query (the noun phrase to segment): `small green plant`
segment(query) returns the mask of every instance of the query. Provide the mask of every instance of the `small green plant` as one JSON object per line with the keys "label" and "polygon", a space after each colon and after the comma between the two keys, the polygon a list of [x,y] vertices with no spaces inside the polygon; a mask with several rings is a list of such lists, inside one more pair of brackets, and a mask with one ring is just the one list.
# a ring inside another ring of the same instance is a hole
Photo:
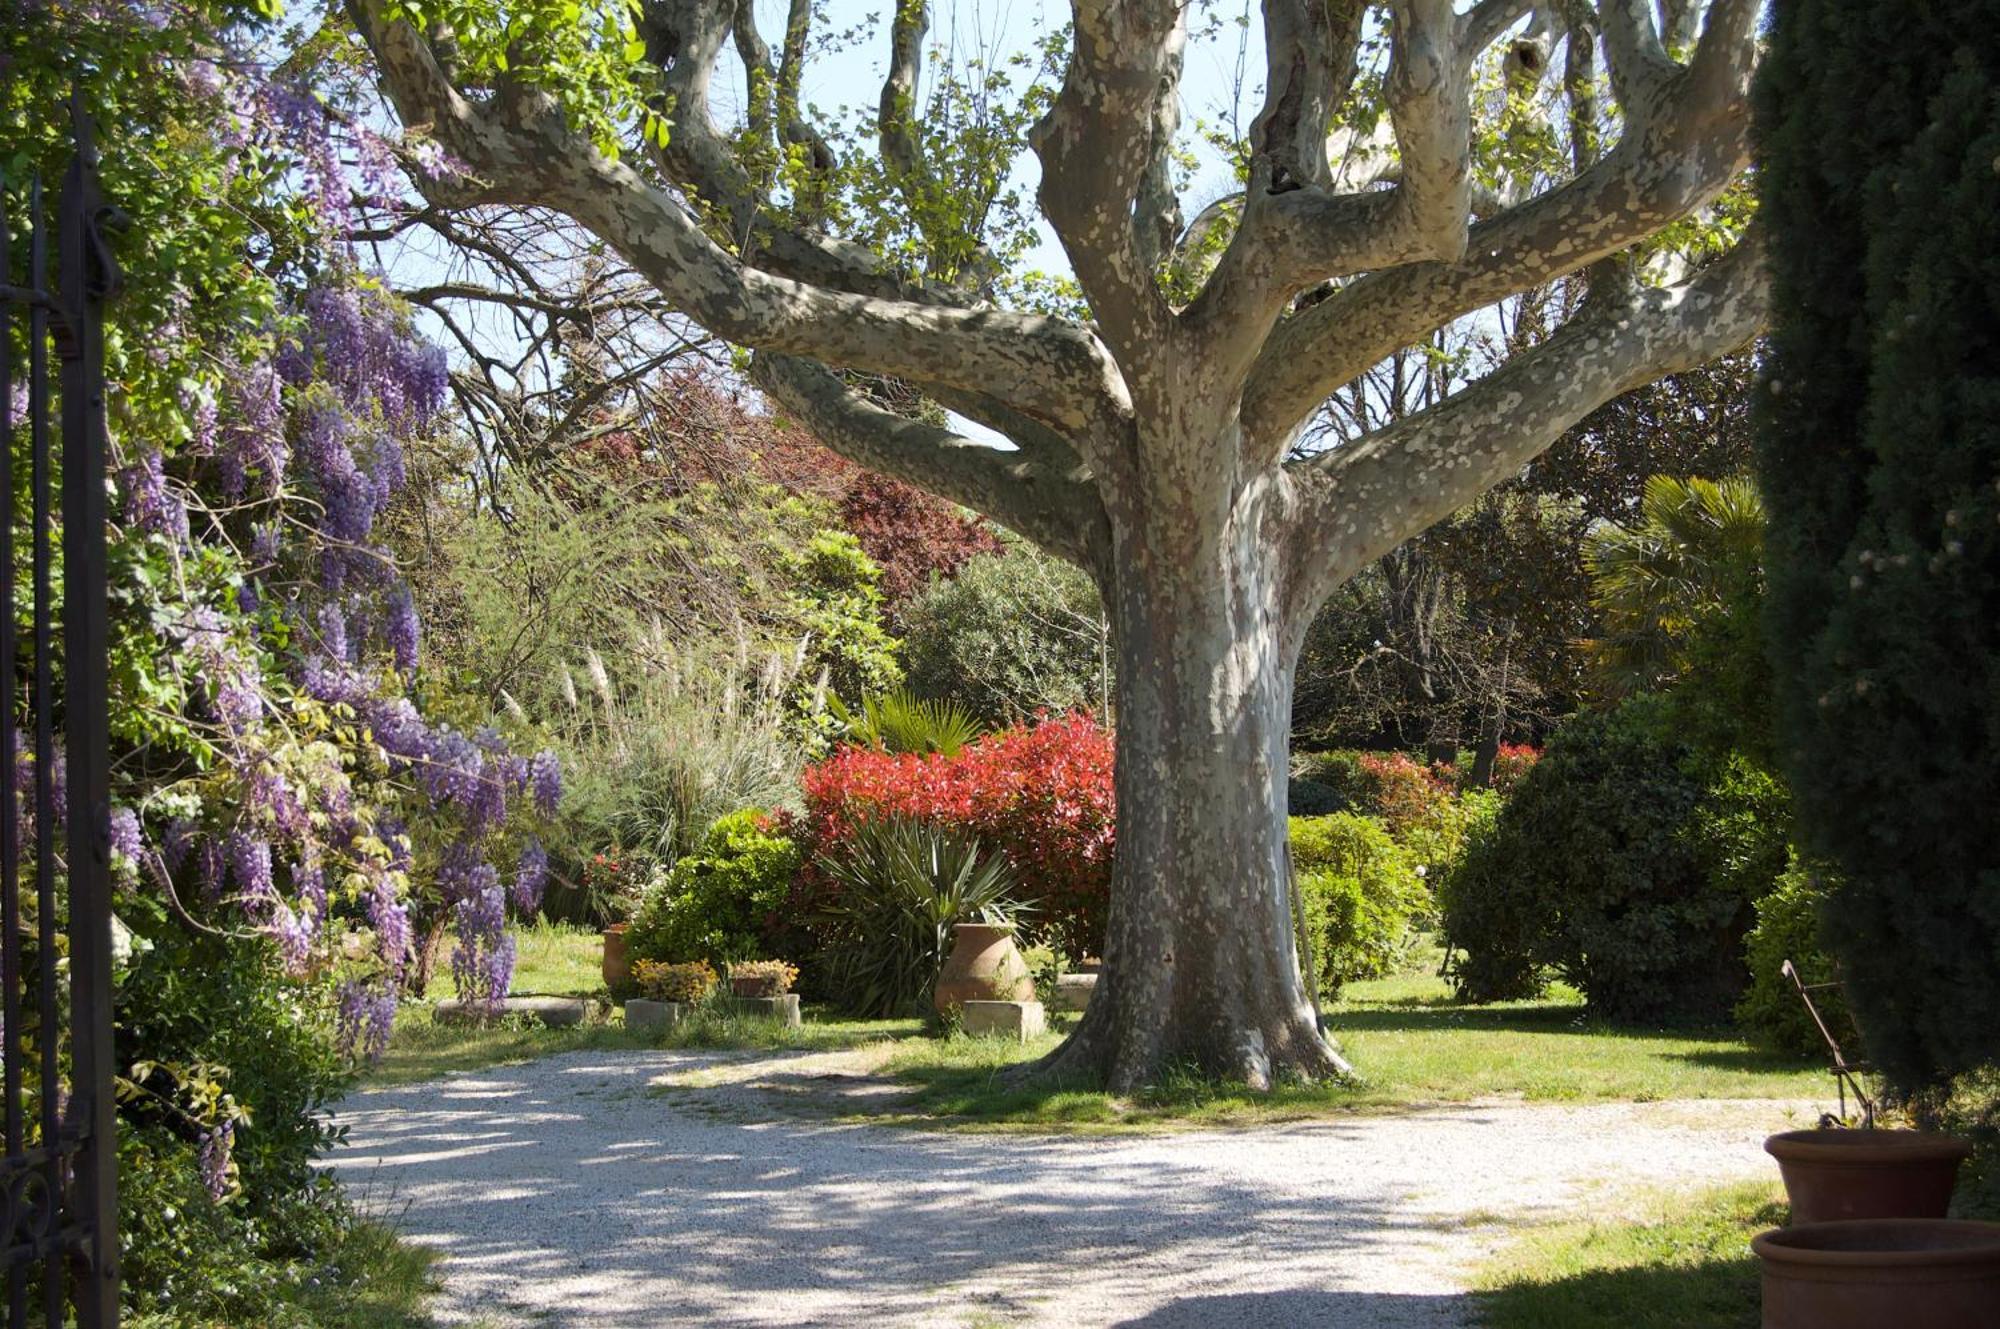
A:
{"label": "small green plant", "polygon": [[784,961],[772,959],[737,962],[729,964],[729,974],[732,985],[755,986],[758,990],[756,995],[767,996],[781,995],[791,991],[797,980],[799,972],[796,966]]}
{"label": "small green plant", "polygon": [[900,1015],[920,1005],[934,983],[948,951],[954,924],[965,922],[1011,924],[1028,911],[1012,897],[1017,882],[1004,857],[984,851],[979,843],[929,825],[896,818],[864,823],[844,845],[816,862],[835,886],[831,898],[815,919],[823,938],[822,956],[833,1000],[844,1009],[863,1015]]}
{"label": "small green plant", "polygon": [[642,960],[633,964],[633,974],[642,996],[655,1001],[691,1004],[703,1001],[710,996],[718,985],[719,979],[713,967],[705,961],[674,963]]}

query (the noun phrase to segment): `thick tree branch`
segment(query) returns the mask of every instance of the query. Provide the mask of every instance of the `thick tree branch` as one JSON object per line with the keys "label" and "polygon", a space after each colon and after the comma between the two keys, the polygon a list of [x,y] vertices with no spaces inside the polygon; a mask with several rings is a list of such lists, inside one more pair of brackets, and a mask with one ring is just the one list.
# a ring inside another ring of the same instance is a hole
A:
{"label": "thick tree branch", "polygon": [[1100,577],[1109,572],[1110,525],[1094,486],[1080,476],[1059,472],[1029,452],[1008,453],[937,426],[900,416],[869,401],[812,361],[761,352],[752,361],[752,378],[837,453],[866,467],[889,474],[985,514]]}
{"label": "thick tree branch", "polygon": [[1246,389],[1243,412],[1247,432],[1281,452],[1298,424],[1339,388],[1400,347],[1410,345],[1438,326],[1526,289],[1568,274],[1630,246],[1713,200],[1748,164],[1748,90],[1754,59],[1754,25],[1737,22],[1738,9],[1755,9],[1755,0],[1718,0],[1693,61],[1653,104],[1625,108],[1626,129],[1618,144],[1587,172],[1473,228],[1466,257],[1455,263],[1423,262],[1365,276],[1280,325],[1265,344]]}
{"label": "thick tree branch", "polygon": [[[1328,280],[1366,269],[1394,267],[1424,259],[1451,260],[1463,254],[1472,208],[1470,148],[1470,56],[1456,46],[1460,29],[1449,0],[1403,0],[1393,7],[1391,63],[1384,94],[1397,147],[1393,189],[1368,188],[1340,195],[1321,185],[1277,191],[1255,188],[1255,165],[1243,223],[1206,286],[1185,316],[1232,387],[1242,382],[1274,323],[1295,294]],[[1270,460],[1278,454],[1253,434],[1248,440],[1255,460]],[[1319,175],[1327,176],[1323,134],[1314,149]]]}
{"label": "thick tree branch", "polygon": [[384,21],[381,0],[350,0],[356,25],[373,48],[390,95],[407,124],[422,124],[471,166],[489,200],[550,205],[576,219],[612,246],[678,308],[720,337],[764,349],[984,394],[1064,432],[1087,432],[1120,416],[1118,376],[1090,334],[1058,319],[993,311],[975,311],[829,290],[762,270],[722,250],[671,196],[570,129],[547,98],[524,90],[476,106],[450,86],[424,39],[408,23]]}
{"label": "thick tree branch", "polygon": [[1738,349],[1763,330],[1769,305],[1768,281],[1761,238],[1753,232],[1729,254],[1677,288],[1633,290],[1625,302],[1592,301],[1555,336],[1429,409],[1394,422],[1376,433],[1288,468],[1307,495],[1293,534],[1288,587],[1295,618],[1308,619],[1326,594],[1358,570],[1508,478],[1585,416],[1624,392]]}
{"label": "thick tree branch", "polygon": [[[1075,0],[1071,56],[1063,87],[1029,137],[1043,168],[1039,194],[1042,209],[1061,241],[1106,342],[1129,376],[1134,399],[1164,393],[1176,371],[1168,367],[1175,357],[1159,355],[1173,336],[1173,317],[1136,240],[1133,206],[1153,156],[1158,99],[1177,94],[1173,81],[1186,40],[1185,9],[1174,0]],[[1147,370],[1165,371],[1159,381],[1144,381]]]}

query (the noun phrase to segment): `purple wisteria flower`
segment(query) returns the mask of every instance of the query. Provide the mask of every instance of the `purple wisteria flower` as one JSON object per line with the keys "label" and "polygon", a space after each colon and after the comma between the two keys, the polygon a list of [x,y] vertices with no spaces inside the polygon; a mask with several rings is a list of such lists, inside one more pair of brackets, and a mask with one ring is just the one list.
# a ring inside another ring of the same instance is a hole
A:
{"label": "purple wisteria flower", "polygon": [[199,1171],[212,1199],[220,1204],[230,1192],[233,1167],[234,1120],[225,1120],[217,1126],[202,1132],[198,1158]]}
{"label": "purple wisteria flower", "polygon": [[139,819],[135,810],[126,806],[118,806],[111,809],[109,821],[109,844],[113,855],[120,855],[131,864],[137,865],[143,856],[144,841]]}
{"label": "purple wisteria flower", "polygon": [[529,777],[536,807],[543,816],[552,817],[558,811],[562,795],[562,774],[560,762],[554,752],[546,749],[536,754],[529,762]]}
{"label": "purple wisteria flower", "polygon": [[396,668],[406,673],[416,670],[420,653],[421,627],[413,597],[407,585],[398,583],[388,594],[383,628],[383,635],[392,653]]}
{"label": "purple wisteria flower", "polygon": [[231,874],[240,895],[247,907],[260,908],[275,903],[277,898],[272,876],[272,856],[269,841],[237,830],[230,835],[228,845]]}
{"label": "purple wisteria flower", "polygon": [[367,909],[370,922],[376,933],[378,953],[391,975],[399,979],[407,962],[413,939],[407,906],[397,898],[387,879],[378,879],[370,892]]}
{"label": "purple wisteria flower", "polygon": [[286,975],[296,978],[305,975],[310,965],[312,944],[316,929],[315,920],[310,911],[295,911],[287,904],[280,902],[275,905],[271,928],[279,946],[281,961]]}
{"label": "purple wisteria flower", "polygon": [[532,913],[540,907],[548,875],[548,854],[538,839],[529,836],[524,843],[519,856],[511,892],[512,902],[517,910],[525,914]]}
{"label": "purple wisteria flower", "polygon": [[188,516],[184,502],[171,491],[164,473],[162,454],[157,450],[148,450],[138,461],[119,472],[118,483],[124,494],[123,518],[128,526],[166,536],[177,545],[184,546],[189,542]]}

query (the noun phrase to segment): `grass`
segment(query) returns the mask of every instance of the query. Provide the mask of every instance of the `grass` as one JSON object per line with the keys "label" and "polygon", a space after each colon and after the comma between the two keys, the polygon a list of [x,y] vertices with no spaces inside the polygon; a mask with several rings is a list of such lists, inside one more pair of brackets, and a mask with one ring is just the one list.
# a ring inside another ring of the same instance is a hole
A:
{"label": "grass", "polygon": [[1491,1329],[1593,1329],[1614,1325],[1624,1329],[1755,1329],[1759,1321],[1759,1271],[1748,1244],[1754,1233],[1784,1224],[1786,1211],[1781,1188],[1774,1183],[1752,1183],[1648,1203],[1649,1212],[1636,1221],[1575,1221],[1537,1230],[1517,1241],[1474,1279],[1484,1323]]}
{"label": "grass", "polygon": [[514,934],[517,948],[512,990],[518,995],[594,996],[604,990],[601,968],[601,933],[580,926],[541,921],[518,927]]}
{"label": "grass", "polygon": [[1326,1014],[1329,1027],[1362,1078],[1358,1084],[1283,1084],[1266,1094],[1214,1083],[1194,1074],[1171,1074],[1139,1096],[1121,1099],[1075,1085],[1017,1086],[1003,1074],[1011,1065],[1055,1046],[1054,1035],[1023,1048],[982,1040],[923,1040],[893,1049],[882,1068],[918,1090],[901,1110],[902,1120],[995,1127],[1120,1128],[1176,1123],[1227,1126],[1493,1098],[1540,1102],[1645,1101],[1674,1099],[1815,1098],[1827,1091],[1827,1076],[1813,1064],[1758,1050],[1731,1032],[1652,1031],[1610,1026],[1587,1018],[1580,995],[1558,986],[1541,1000],[1475,1007],[1453,1003],[1445,984],[1427,971],[1353,985]]}
{"label": "grass", "polygon": [[[870,1069],[908,1084],[911,1094],[879,1119],[992,1128],[1118,1129],[1170,1123],[1228,1125],[1492,1098],[1542,1102],[1821,1097],[1828,1081],[1816,1064],[1757,1050],[1729,1031],[1635,1030],[1590,1020],[1577,993],[1558,987],[1540,1000],[1475,1007],[1459,1005],[1427,966],[1421,971],[1354,985],[1327,1012],[1328,1025],[1362,1078],[1358,1084],[1283,1085],[1264,1095],[1179,1073],[1134,1098],[1118,1098],[1074,1084],[1018,1087],[1003,1072],[1056,1046],[1061,1029],[1024,1046],[988,1039],[925,1037],[918,1021],[846,1021],[810,1010],[803,1030],[711,1012],[671,1031],[629,1033],[616,1013],[569,1030],[509,1023],[483,1028],[436,1025],[426,1007],[412,1005],[401,1013],[389,1052],[368,1078],[375,1084],[404,1083],[567,1051],[659,1047],[827,1050],[871,1048]],[[519,934],[516,991],[584,995],[600,993],[598,936],[580,929],[540,924]]]}

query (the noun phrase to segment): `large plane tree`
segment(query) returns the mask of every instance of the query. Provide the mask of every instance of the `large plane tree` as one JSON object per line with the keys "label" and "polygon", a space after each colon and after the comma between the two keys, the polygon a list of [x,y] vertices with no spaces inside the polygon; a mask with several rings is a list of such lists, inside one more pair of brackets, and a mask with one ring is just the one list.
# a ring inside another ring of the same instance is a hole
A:
{"label": "large plane tree", "polygon": [[[1045,1068],[1129,1090],[1178,1060],[1255,1085],[1346,1070],[1319,1028],[1295,958],[1284,814],[1294,665],[1316,608],[1354,572],[1519,470],[1570,426],[1619,393],[1739,347],[1761,330],[1767,295],[1754,229],[1730,245],[1725,198],[1747,165],[1748,94],[1758,46],[1759,0],[1482,0],[1457,13],[1451,0],[1264,0],[1262,105],[1240,146],[1241,192],[1184,223],[1176,186],[1189,7],[1173,0],[1078,0],[1056,44],[1061,76],[1024,140],[1039,164],[1039,210],[1063,246],[1081,298],[1069,316],[997,302],[976,246],[929,267],[854,238],[853,216],[820,192],[858,145],[826,134],[800,99],[816,7],[795,0],[776,52],[758,33],[750,0],[641,0],[629,39],[603,10],[546,0],[349,0],[349,10],[406,131],[433,139],[455,163],[424,176],[436,206],[553,208],[600,238],[692,320],[752,352],[755,381],[844,455],[979,510],[1086,569],[1100,585],[1116,645],[1118,853],[1101,982],[1087,1015]],[[1323,404],[1392,354],[1479,317],[1495,320],[1488,370],[1413,413],[1314,451],[1298,444]],[[884,19],[887,73],[866,154],[882,188],[937,199],[928,161],[940,125],[917,102],[927,0],[901,0]],[[1496,125],[1538,98],[1562,169],[1511,170]],[[1505,302],[1564,283],[1581,294],[1543,335],[1514,335]],[[893,411],[878,386],[886,378],[915,389],[950,413]],[[717,123],[724,64],[748,107],[743,122]],[[954,431],[950,419],[977,421],[1013,446]]]}

